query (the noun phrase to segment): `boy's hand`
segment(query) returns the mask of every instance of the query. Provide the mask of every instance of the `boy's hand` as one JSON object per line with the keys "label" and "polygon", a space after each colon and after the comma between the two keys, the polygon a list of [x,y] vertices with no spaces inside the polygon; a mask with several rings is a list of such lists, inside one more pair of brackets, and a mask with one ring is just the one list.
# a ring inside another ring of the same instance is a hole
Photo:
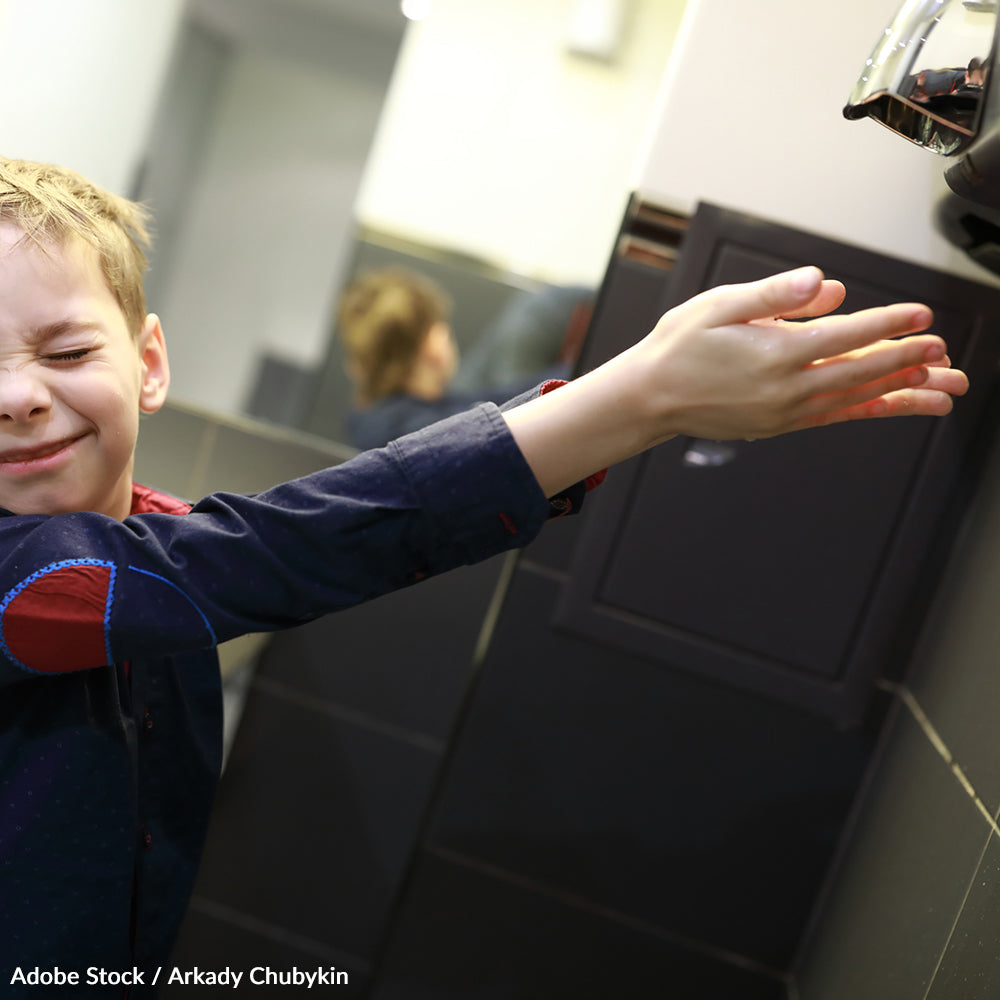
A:
{"label": "boy's hand", "polygon": [[900,415],[943,415],[950,411],[952,396],[963,394],[969,386],[965,374],[951,368],[941,337],[919,334],[932,324],[932,312],[921,304],[897,304],[846,315],[826,316],[843,301],[845,290],[839,282],[825,281],[819,269],[808,267],[743,285],[721,286],[701,294],[665,314],[647,337],[604,365],[557,390],[503,414],[547,496],[676,434],[720,440],[763,437],[847,420]]}
{"label": "boy's hand", "polygon": [[[676,432],[715,439],[766,437],[798,429],[855,419],[914,414],[944,415],[951,410],[951,396],[963,394],[969,386],[965,374],[950,368],[943,340],[933,334],[888,340],[927,329],[934,318],[926,305],[898,304],[847,315],[823,316],[843,301],[845,292],[839,282],[825,281],[817,268],[805,268],[749,284],[719,287],[702,294],[666,314],[651,334],[634,349],[647,355],[662,377],[652,380],[649,390]],[[786,321],[803,316],[823,318],[805,322]]]}

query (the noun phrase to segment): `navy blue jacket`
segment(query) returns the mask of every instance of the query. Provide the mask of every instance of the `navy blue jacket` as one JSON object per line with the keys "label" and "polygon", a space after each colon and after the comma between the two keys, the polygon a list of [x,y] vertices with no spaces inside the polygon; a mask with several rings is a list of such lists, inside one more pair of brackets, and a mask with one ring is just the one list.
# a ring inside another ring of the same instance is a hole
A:
{"label": "navy blue jacket", "polygon": [[568,364],[554,364],[548,369],[503,386],[487,387],[467,392],[451,391],[437,400],[425,400],[404,394],[395,394],[381,399],[367,407],[352,409],[347,416],[347,432],[350,445],[360,449],[380,448],[392,440],[469,409],[482,402],[504,403],[503,410],[536,393],[539,383],[563,385],[568,372]]}
{"label": "navy blue jacket", "polygon": [[[249,632],[284,628],[360,602],[423,578],[525,544],[566,501],[547,502],[494,405],[487,404],[350,461],[251,497],[217,494],[202,500],[184,516],[152,510],[119,522],[93,513],[15,516],[0,511],[0,996],[19,997],[24,987],[9,985],[16,970],[144,969],[147,985],[157,965],[166,964],[193,883],[220,765],[221,701],[215,643]],[[121,996],[120,991],[79,986],[65,996]],[[139,510],[173,507],[139,491]]]}

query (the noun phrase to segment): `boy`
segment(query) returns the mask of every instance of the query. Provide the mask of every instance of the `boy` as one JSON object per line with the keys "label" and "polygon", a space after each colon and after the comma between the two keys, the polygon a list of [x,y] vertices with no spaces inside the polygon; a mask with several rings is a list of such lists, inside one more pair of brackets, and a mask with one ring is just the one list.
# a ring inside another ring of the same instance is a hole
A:
{"label": "boy", "polygon": [[163,331],[142,300],[142,212],[60,168],[0,159],[0,768],[0,974],[7,996],[22,995],[31,972],[77,976],[60,995],[142,995],[167,959],[194,877],[219,766],[221,709],[215,643],[242,633],[290,626],[436,573],[529,542],[552,512],[576,505],[586,476],[677,433],[713,438],[760,437],[834,421],[905,413],[944,414],[968,385],[935,336],[884,339],[927,329],[932,318],[927,307],[905,304],[793,326],[773,316],[823,315],[841,302],[843,289],[811,267],[749,285],[715,289],[668,313],[648,337],[600,369],[503,413],[489,403],[345,464],[250,497],[214,495],[192,507],[131,483],[138,412],[154,412],[165,400],[169,377]]}
{"label": "boy", "polygon": [[[590,306],[581,289],[550,287],[540,293],[518,296],[497,318],[473,349],[474,374],[485,376],[470,389],[456,389],[454,382],[460,371],[459,354],[450,323],[450,301],[436,282],[400,267],[367,272],[349,283],[338,305],[338,331],[347,356],[346,369],[356,388],[356,404],[347,417],[349,443],[358,448],[382,447],[391,440],[486,401],[503,403],[547,378],[564,378],[570,370],[570,360],[557,360],[577,306]],[[491,368],[512,369],[502,385],[494,384],[487,377]],[[526,376],[519,369],[520,354],[538,359]]]}

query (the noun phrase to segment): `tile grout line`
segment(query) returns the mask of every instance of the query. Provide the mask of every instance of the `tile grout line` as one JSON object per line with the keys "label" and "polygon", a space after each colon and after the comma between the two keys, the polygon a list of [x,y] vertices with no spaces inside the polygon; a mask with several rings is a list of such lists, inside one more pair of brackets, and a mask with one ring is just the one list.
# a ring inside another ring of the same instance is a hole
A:
{"label": "tile grout line", "polygon": [[[972,799],[977,808],[986,819],[992,834],[1000,835],[1000,831],[995,820],[988,811],[941,737],[922,709],[913,693],[903,686],[883,680],[878,683],[880,688],[893,694],[903,702],[932,745],[948,766],[958,780],[963,789]],[[928,1000],[970,894],[975,877],[975,873],[970,881],[932,973],[922,1000]],[[989,845],[988,837],[976,869],[981,864]]]}
{"label": "tile grout line", "polygon": [[[974,871],[973,876],[968,885],[944,944],[940,952],[934,969],[931,974],[922,1000],[929,1000],[940,970],[971,892],[976,873]],[[977,871],[982,862],[989,844],[989,838],[977,863]]]}
{"label": "tile grout line", "polygon": [[443,739],[385,721],[369,713],[349,708],[340,704],[297,689],[291,686],[267,677],[254,675],[249,683],[249,687],[290,704],[346,723],[364,731],[405,743],[416,749],[439,755],[445,753],[446,745]]}
{"label": "tile grout line", "polygon": [[370,974],[371,966],[368,959],[322,941],[311,938],[285,926],[261,919],[240,909],[196,893],[191,896],[190,910],[217,921],[227,923],[249,932],[297,949],[322,961],[338,964],[345,961],[349,962],[366,974]]}
{"label": "tile grout line", "polygon": [[906,706],[932,745],[948,766],[964,790],[970,797],[989,825],[993,833],[1000,838],[1000,827],[979,796],[939,734],[920,706],[912,692],[903,686],[883,681],[878,685],[883,689],[895,694]]}
{"label": "tile grout line", "polygon": [[561,888],[553,884],[438,844],[427,844],[424,849],[431,856],[507,884],[517,886],[534,895],[615,923],[666,942],[674,946],[752,973],[787,984],[789,976],[783,971],[769,966],[760,961],[723,947],[693,938],[646,919],[598,902],[582,894]]}

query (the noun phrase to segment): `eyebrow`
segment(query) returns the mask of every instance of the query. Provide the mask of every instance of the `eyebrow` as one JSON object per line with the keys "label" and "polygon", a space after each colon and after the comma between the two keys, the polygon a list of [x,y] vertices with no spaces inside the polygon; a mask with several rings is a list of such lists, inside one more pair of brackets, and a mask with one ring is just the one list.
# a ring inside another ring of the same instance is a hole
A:
{"label": "eyebrow", "polygon": [[67,319],[46,324],[32,329],[28,335],[30,340],[36,344],[44,343],[62,336],[97,331],[98,323],[87,320],[71,320]]}

